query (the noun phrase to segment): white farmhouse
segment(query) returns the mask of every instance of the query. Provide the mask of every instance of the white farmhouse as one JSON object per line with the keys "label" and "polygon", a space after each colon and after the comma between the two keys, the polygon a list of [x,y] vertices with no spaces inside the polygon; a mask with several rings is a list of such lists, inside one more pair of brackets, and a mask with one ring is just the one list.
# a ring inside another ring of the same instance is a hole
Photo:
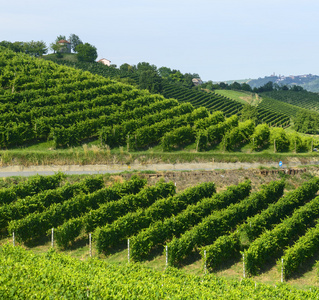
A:
{"label": "white farmhouse", "polygon": [[103,58],[99,60],[96,62],[103,63],[105,65],[110,66],[111,65],[111,61],[107,59]]}

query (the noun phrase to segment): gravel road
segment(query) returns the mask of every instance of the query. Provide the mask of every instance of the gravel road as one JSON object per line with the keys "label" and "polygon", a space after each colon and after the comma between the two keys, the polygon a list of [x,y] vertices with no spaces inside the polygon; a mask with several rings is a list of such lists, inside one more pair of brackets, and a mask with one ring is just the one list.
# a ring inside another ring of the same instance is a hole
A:
{"label": "gravel road", "polygon": [[[148,171],[194,171],[203,170],[208,171],[220,169],[230,170],[237,169],[255,169],[261,167],[274,167],[279,168],[278,162],[261,164],[263,163],[221,163],[209,162],[207,163],[192,163],[170,164],[161,163],[159,164],[133,164],[129,165],[123,164],[95,165],[75,165],[53,166],[45,166],[47,165],[25,167],[23,166],[9,166],[0,168],[0,177],[19,176],[30,176],[38,174],[41,175],[51,175],[59,171],[69,174],[93,174],[116,173],[127,171]],[[301,166],[301,162],[290,162],[282,166],[282,168],[288,168]]]}

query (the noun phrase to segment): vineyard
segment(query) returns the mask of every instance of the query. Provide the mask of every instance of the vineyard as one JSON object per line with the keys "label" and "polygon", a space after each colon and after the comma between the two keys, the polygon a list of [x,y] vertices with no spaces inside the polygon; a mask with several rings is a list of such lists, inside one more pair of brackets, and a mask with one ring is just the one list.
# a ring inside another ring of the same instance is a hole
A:
{"label": "vineyard", "polygon": [[[264,123],[262,131],[250,121],[239,122],[238,117],[235,113],[239,113],[242,104],[213,94],[180,87],[177,91],[175,86],[165,87],[165,93],[180,100],[167,99],[158,94],[152,94],[147,91],[103,77],[69,67],[61,66],[49,61],[41,60],[6,50],[0,52],[0,58],[4,66],[1,70],[0,79],[1,88],[0,95],[0,148],[5,149],[51,141],[53,148],[62,148],[76,146],[89,141],[97,140],[101,146],[106,145],[112,148],[125,147],[127,151],[146,150],[150,147],[159,145],[164,152],[183,148],[190,145],[197,151],[205,151],[217,148],[223,151],[237,151],[249,143],[252,150],[261,150],[270,146],[276,152],[290,151],[299,152],[311,151],[317,144],[309,137],[303,137],[296,134],[288,134]],[[260,111],[259,116],[265,123],[282,125],[280,116]],[[188,93],[189,98],[179,96]],[[212,106],[207,104],[210,98]]]}
{"label": "vineyard", "polygon": [[[314,93],[282,91],[261,94],[263,100],[257,106],[256,121],[244,117],[246,105],[215,93],[188,86],[186,81],[156,75],[160,80],[160,91],[157,95],[141,85],[141,74],[136,66],[124,68],[108,67],[100,64],[36,58],[0,47],[0,166],[14,166],[24,171],[20,156],[28,157],[24,166],[46,165],[58,168],[76,162],[79,169],[84,165],[105,163],[112,172],[121,164],[128,172],[90,176],[67,175],[60,172],[50,176],[13,177],[0,180],[0,299],[7,299],[114,299],[251,299],[315,299],[319,298],[319,264],[318,260],[319,234],[319,175],[317,166],[289,169],[293,152],[302,164],[311,156],[315,165],[319,143],[319,137],[299,133],[288,128],[293,117],[300,112],[319,111],[319,98]],[[225,162],[226,155],[234,165],[250,156],[249,162],[260,156],[260,161],[280,165],[281,169],[252,170],[245,166],[229,175],[227,168],[218,170],[217,161]],[[209,159],[211,170],[196,172],[195,180],[192,172],[179,172],[178,164],[182,163],[187,160],[206,166]],[[134,163],[148,167],[166,159],[175,172],[136,171]],[[311,287],[296,288],[288,283],[303,276],[310,268],[315,282],[311,282]],[[271,269],[276,286],[263,284],[260,278]],[[222,277],[216,275],[233,267],[239,269],[235,276]],[[51,163],[59,155],[64,157],[57,164]],[[306,100],[302,101],[295,95],[299,93]]]}
{"label": "vineyard", "polygon": [[[208,93],[203,91],[195,90],[188,89],[184,87],[167,83],[164,87],[163,92],[163,96],[170,98],[175,98],[182,102],[189,102],[195,107],[206,107],[209,111],[214,111],[218,110],[223,112],[225,116],[231,116],[235,114],[240,115],[241,109],[243,108],[243,104],[233,100],[226,97],[221,96],[215,93]],[[268,124],[269,126],[288,127],[290,124],[290,119],[288,115],[283,111],[279,111],[270,107],[258,106],[258,113],[257,117],[259,121]]]}
{"label": "vineyard", "polygon": [[262,101],[258,106],[258,107],[283,113],[290,117],[291,118],[295,117],[299,112],[306,112],[308,111],[304,108],[299,107],[273,98],[267,97],[266,95],[262,97]]}
{"label": "vineyard", "polygon": [[[17,184],[10,184],[0,189],[0,218],[1,235],[13,236],[15,248],[8,244],[0,246],[1,276],[0,296],[21,297],[39,292],[57,296],[64,292],[70,298],[103,293],[112,296],[139,295],[157,295],[164,298],[176,292],[187,298],[194,293],[201,293],[223,297],[229,292],[229,298],[236,294],[240,298],[257,293],[284,297],[288,293],[296,293],[296,297],[313,299],[319,296],[317,290],[307,291],[296,290],[284,284],[272,287],[246,279],[241,282],[225,280],[211,273],[218,271],[226,262],[241,260],[244,266],[244,277],[255,276],[262,273],[266,264],[278,265],[278,272],[286,280],[296,275],[301,265],[309,262],[316,252],[319,242],[319,231],[317,223],[319,216],[319,178],[315,177],[286,193],[284,180],[271,181],[252,192],[251,182],[247,180],[235,185],[228,186],[217,192],[214,182],[201,183],[176,193],[176,188],[173,182],[158,181],[155,185],[148,185],[145,179],[135,176],[128,180],[107,185],[101,176],[85,177],[73,183],[65,182],[65,174],[58,173],[51,176],[36,176]],[[77,246],[79,240],[87,240],[90,235],[95,253],[113,256],[127,241],[129,265],[111,265],[96,258],[82,261],[57,253]],[[202,277],[186,274],[172,267],[180,267],[186,264],[190,257],[201,259],[206,275]],[[143,267],[139,263],[162,253],[166,259],[166,269],[163,273]],[[52,249],[47,253],[33,254],[22,249],[18,244],[23,244],[31,248],[39,244],[47,236],[51,238],[52,246],[60,251]],[[119,279],[121,272],[126,275]]]}
{"label": "vineyard", "polygon": [[[229,117],[235,114],[239,115],[243,105],[227,97],[221,96],[215,93],[209,93],[196,89],[192,89],[176,84],[171,83],[164,79],[162,83],[163,87],[161,93],[164,97],[177,99],[181,103],[187,102],[192,104],[195,108],[202,107],[206,107],[211,112],[218,111],[222,111],[225,116]],[[137,73],[124,71],[114,68],[106,67],[100,64],[96,64],[79,62],[76,63],[67,61],[52,59],[57,63],[88,71],[102,76],[108,78],[120,79],[127,78],[133,83],[138,84],[139,80],[139,76]],[[277,126],[286,127],[290,126],[290,116],[283,110],[278,110],[271,106],[266,106],[262,105],[258,107],[258,121],[266,123],[270,126]]]}
{"label": "vineyard", "polygon": [[263,97],[267,97],[275,99],[284,103],[285,103],[305,109],[319,112],[319,97],[317,93],[310,92],[306,91],[300,91],[296,92],[289,90],[281,90],[279,91],[265,92],[260,94]]}
{"label": "vineyard", "polygon": [[319,217],[319,199],[316,195],[319,189],[319,179],[315,177],[292,191],[284,193],[285,181],[273,181],[252,193],[250,180],[240,183],[217,193],[213,182],[199,184],[177,193],[172,182],[159,181],[156,185],[147,186],[145,179],[134,176],[129,180],[106,187],[101,177],[87,177],[78,182],[61,184],[65,175],[59,173],[52,176],[38,176],[19,184],[0,189],[0,224],[2,234],[14,235],[15,241],[29,245],[33,244],[43,237],[51,235],[54,227],[55,242],[60,249],[69,249],[78,239],[92,234],[94,243],[98,252],[106,254],[111,252],[128,239],[130,240],[130,260],[137,261],[147,259],[155,249],[167,247],[167,263],[171,266],[182,266],[186,259],[196,251],[202,255],[202,259],[209,271],[217,270],[226,260],[243,255],[247,274],[255,275],[259,273],[265,263],[271,261],[270,257],[279,259],[279,266],[283,256],[285,278],[291,277],[301,264],[314,255],[318,244],[318,227],[315,222]]}

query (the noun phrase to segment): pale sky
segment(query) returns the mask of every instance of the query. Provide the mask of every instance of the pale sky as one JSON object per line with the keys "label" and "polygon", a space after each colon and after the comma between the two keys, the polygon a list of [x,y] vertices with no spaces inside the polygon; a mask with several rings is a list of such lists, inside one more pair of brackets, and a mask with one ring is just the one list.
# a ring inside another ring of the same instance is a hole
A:
{"label": "pale sky", "polygon": [[28,0],[0,0],[0,40],[19,41],[43,40],[48,46],[60,35],[64,35],[68,38],[71,33],[78,35],[82,41],[94,45],[98,51],[98,58],[107,58],[119,67],[122,63],[135,64],[145,61],[155,65],[159,68],[163,66],[179,70],[183,73],[198,73],[203,80],[217,81],[264,77],[273,73],[285,75],[319,74],[319,0],[313,0],[152,0],[117,0],[111,1],[89,0],[58,0],[50,1]]}

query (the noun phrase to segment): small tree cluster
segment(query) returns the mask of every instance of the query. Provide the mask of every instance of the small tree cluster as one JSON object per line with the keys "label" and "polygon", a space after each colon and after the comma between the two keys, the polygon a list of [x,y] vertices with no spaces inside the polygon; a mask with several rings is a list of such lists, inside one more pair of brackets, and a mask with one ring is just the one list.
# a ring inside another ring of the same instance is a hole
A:
{"label": "small tree cluster", "polygon": [[33,40],[29,42],[19,42],[17,41],[13,43],[8,41],[2,41],[0,42],[0,46],[7,48],[15,52],[20,52],[28,54],[32,56],[38,57],[43,55],[47,53],[48,49],[44,41],[33,41]]}

